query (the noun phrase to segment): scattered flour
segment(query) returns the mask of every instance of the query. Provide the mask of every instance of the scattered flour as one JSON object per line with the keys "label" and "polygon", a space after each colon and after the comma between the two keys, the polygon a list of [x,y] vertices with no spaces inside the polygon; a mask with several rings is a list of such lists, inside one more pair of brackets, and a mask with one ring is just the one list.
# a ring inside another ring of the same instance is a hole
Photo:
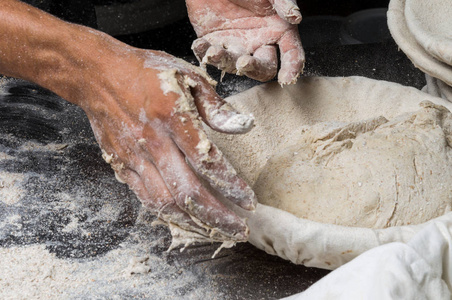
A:
{"label": "scattered flour", "polygon": [[23,191],[22,185],[25,179],[25,175],[18,173],[0,172],[0,199],[3,203],[8,205],[12,205],[20,201],[24,193],[24,189]]}
{"label": "scattered flour", "polygon": [[[173,299],[177,294],[177,290],[192,285],[197,285],[196,278],[190,271],[184,271],[169,265],[161,258],[143,253],[143,245],[132,245],[126,244],[102,257],[91,260],[66,260],[59,259],[45,249],[45,245],[37,245],[21,247],[0,248],[0,265],[2,266],[0,274],[0,299],[79,299],[88,298],[93,299],[114,298],[123,299],[131,294],[135,295],[139,294],[148,299]],[[183,295],[184,299],[200,299],[212,295],[212,287],[199,286]]]}
{"label": "scattered flour", "polygon": [[61,143],[54,143],[42,144],[34,142],[24,142],[18,150],[21,151],[59,151],[66,148],[69,144]]}
{"label": "scattered flour", "polygon": [[15,158],[3,152],[0,152],[0,161],[2,160],[6,160],[13,159]]}
{"label": "scattered flour", "polygon": [[182,252],[189,246],[196,243],[208,243],[216,241],[222,243],[218,249],[213,253],[212,258],[213,258],[224,248],[230,248],[236,245],[237,241],[226,239],[220,235],[219,238],[215,238],[215,233],[212,229],[212,236],[208,237],[192,231],[188,231],[181,228],[171,223],[168,224],[172,237],[172,242],[168,250],[170,251],[181,246],[183,247],[179,250]]}

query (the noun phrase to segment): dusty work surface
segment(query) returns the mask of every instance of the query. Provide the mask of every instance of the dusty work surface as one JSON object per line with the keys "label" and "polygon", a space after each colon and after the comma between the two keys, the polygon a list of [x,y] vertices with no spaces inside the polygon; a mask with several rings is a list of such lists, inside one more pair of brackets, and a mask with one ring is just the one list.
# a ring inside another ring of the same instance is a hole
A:
{"label": "dusty work surface", "polygon": [[[150,226],[154,218],[140,208],[140,203],[126,186],[117,182],[110,167],[103,161],[87,120],[81,110],[37,86],[21,81],[2,80],[0,92],[0,298],[13,298],[116,299],[275,299],[302,291],[327,273],[327,271],[297,266],[276,257],[270,256],[248,244],[240,244],[231,249],[224,249],[214,260],[210,257],[219,245],[204,245],[191,247],[182,252],[177,251],[165,252],[170,243],[169,231],[163,226]],[[393,43],[307,50],[307,74],[334,76],[360,75],[397,82],[420,88],[424,83],[424,78],[398,50]],[[219,91],[224,97],[255,85],[254,81],[228,76],[219,87]]]}

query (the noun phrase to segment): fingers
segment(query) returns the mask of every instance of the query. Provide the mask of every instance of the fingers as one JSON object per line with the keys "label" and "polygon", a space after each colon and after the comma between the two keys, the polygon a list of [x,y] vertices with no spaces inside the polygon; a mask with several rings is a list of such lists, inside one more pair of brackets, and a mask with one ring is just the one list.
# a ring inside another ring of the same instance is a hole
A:
{"label": "fingers", "polygon": [[195,48],[196,54],[202,63],[213,65],[223,71],[240,75],[245,75],[256,80],[263,81],[271,80],[276,75],[277,69],[277,54],[274,44],[278,44],[280,51],[281,59],[281,66],[278,75],[278,80],[281,85],[290,84],[296,81],[303,69],[304,65],[305,57],[297,27],[291,25],[281,37],[260,37],[260,39],[266,40],[270,44],[258,45],[247,50],[244,46],[247,41],[241,41],[238,36],[235,43],[243,44],[242,47],[238,46],[234,47],[234,52],[230,49],[226,49],[217,45],[221,39],[217,36],[211,36],[212,43],[204,39],[200,39]]}
{"label": "fingers", "polygon": [[207,51],[211,45],[208,41],[203,38],[198,38],[192,43],[192,47],[191,47],[195,55],[199,62],[203,62],[202,61],[205,56]]}
{"label": "fingers", "polygon": [[237,75],[244,75],[250,78],[263,82],[270,80],[276,76],[278,64],[277,63],[278,59],[277,56],[276,47],[272,45],[266,45],[259,48],[255,51],[253,56],[248,55],[244,55],[239,58],[236,63]]}
{"label": "fingers", "polygon": [[[173,223],[184,229],[198,232],[205,235],[207,234],[206,230],[198,226],[190,217],[190,216],[177,206],[172,196],[166,187],[160,175],[153,165],[149,166],[149,165],[142,170],[146,170],[146,176],[141,176],[136,172],[128,168],[115,172],[115,176],[130,187],[135,193],[142,203],[144,207],[151,211],[158,217],[164,220],[164,221]],[[146,185],[151,188],[149,190],[144,183],[142,178],[146,178],[145,180],[151,184]]]}
{"label": "fingers", "polygon": [[[187,164],[183,156],[174,144],[167,139],[166,145],[159,151],[152,151],[159,169],[149,160],[145,158],[149,156],[148,149],[153,147],[152,143],[139,142],[141,148],[137,150],[139,155],[131,155],[125,156],[122,147],[119,152],[121,156],[113,152],[104,152],[104,157],[111,165],[115,172],[116,177],[122,182],[127,183],[141,201],[144,206],[160,218],[168,223],[172,223],[188,231],[193,231],[205,236],[221,241],[227,239],[242,241],[246,240],[248,236],[248,229],[244,222],[220,202],[215,199],[201,184],[199,180]],[[127,164],[121,161],[127,158]]]}
{"label": "fingers", "polygon": [[293,28],[292,30],[286,32],[283,36],[278,43],[280,51],[281,57],[281,66],[280,70],[278,74],[278,81],[281,85],[290,84],[295,82],[302,71],[304,67],[305,57],[304,51],[301,43],[297,28]]}
{"label": "fingers", "polygon": [[273,5],[274,8],[279,16],[283,19],[292,24],[298,24],[301,22],[302,18],[299,8],[296,2],[296,0],[270,0],[270,1]]}
{"label": "fingers", "polygon": [[187,120],[184,124],[179,118],[175,118],[172,128],[174,132],[173,139],[179,148],[184,153],[190,164],[193,168],[203,179],[207,181],[212,188],[219,192],[230,201],[243,208],[249,210],[254,210],[256,203],[256,198],[254,193],[244,180],[239,177],[234,169],[224,157],[220,150],[213,144],[208,139],[206,135],[202,130],[200,124],[197,124],[197,120],[189,120],[187,116]]}
{"label": "fingers", "polygon": [[220,132],[236,134],[241,133],[245,133],[252,129],[254,122],[254,118],[251,116],[240,114],[227,103],[219,97],[212,86],[200,78],[198,76],[197,81],[197,85],[191,88],[191,92],[192,94],[199,113],[205,122],[213,129]]}
{"label": "fingers", "polygon": [[235,73],[238,75],[244,75],[250,78],[263,82],[268,81],[275,77],[277,72],[277,57],[276,48],[272,45],[265,45],[257,49],[253,55],[249,55],[244,52],[243,55],[231,52],[219,46],[213,46],[206,40],[201,38],[194,41],[192,48],[198,60],[204,64],[210,64],[225,72],[231,73]]}
{"label": "fingers", "polygon": [[[149,150],[155,147],[144,138],[136,140],[131,136],[124,136],[119,145],[114,135],[104,135],[104,143],[110,145],[107,151],[102,150],[102,155],[106,162],[109,163],[115,172],[116,178],[121,182],[127,183],[137,196],[145,207],[160,218],[168,223],[172,223],[188,231],[193,231],[205,236],[223,240],[227,237],[234,237],[240,229],[243,234],[239,234],[237,238],[245,239],[247,231],[246,227],[240,219],[238,226],[231,226],[222,230],[218,230],[220,234],[214,235],[211,228],[203,224],[203,218],[196,216],[195,221],[190,215],[179,206],[168,187],[168,185],[175,187],[178,185],[177,179],[173,179],[165,180],[150,159],[150,154]],[[169,144],[175,146],[169,138],[161,138],[158,142],[159,145]],[[164,150],[159,152],[166,153]]]}
{"label": "fingers", "polygon": [[202,64],[208,64],[212,65],[225,72],[231,73],[235,73],[236,71],[235,63],[237,59],[237,55],[235,55],[229,51],[228,51],[222,47],[218,46],[210,46],[206,52],[205,55],[202,59]]}
{"label": "fingers", "polygon": [[202,184],[186,162],[184,156],[175,145],[174,145],[160,151],[154,153],[155,164],[168,189],[179,207],[193,217],[193,221],[199,225],[211,230],[217,231],[223,235],[238,240],[247,240],[248,228],[243,221],[213,196]]}
{"label": "fingers", "polygon": [[[247,210],[254,210],[256,205],[256,198],[254,193],[244,180],[239,177],[234,169],[215,145],[211,143],[203,133],[199,133],[200,139],[193,149],[193,141],[185,139],[175,138],[175,142],[184,152],[190,164],[199,175],[209,183],[212,188],[218,191],[225,197],[240,207]],[[193,140],[197,140],[195,137]]]}

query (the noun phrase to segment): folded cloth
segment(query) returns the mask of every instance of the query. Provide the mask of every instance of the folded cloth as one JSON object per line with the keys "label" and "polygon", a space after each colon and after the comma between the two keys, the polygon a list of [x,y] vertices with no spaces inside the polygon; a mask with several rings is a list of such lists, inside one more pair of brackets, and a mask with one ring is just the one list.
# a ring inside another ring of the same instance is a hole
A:
{"label": "folded cloth", "polygon": [[452,219],[433,222],[419,232],[407,243],[397,242],[383,245],[372,249],[327,275],[304,292],[285,298],[286,300],[317,299],[444,299],[451,299],[452,273]]}
{"label": "folded cloth", "polygon": [[427,85],[423,87],[422,91],[436,97],[440,97],[451,102],[452,102],[452,86],[448,86],[447,84],[442,81],[427,74],[425,74],[426,80]]}

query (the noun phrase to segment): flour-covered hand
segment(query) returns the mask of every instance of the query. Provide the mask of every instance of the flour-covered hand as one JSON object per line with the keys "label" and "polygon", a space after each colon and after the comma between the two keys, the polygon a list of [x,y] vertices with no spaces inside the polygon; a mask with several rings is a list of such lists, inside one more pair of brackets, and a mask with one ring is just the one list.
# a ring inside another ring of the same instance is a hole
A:
{"label": "flour-covered hand", "polygon": [[190,19],[198,37],[194,42],[192,48],[199,61],[204,64],[211,64],[226,72],[245,76],[261,81],[267,81],[276,76],[278,69],[277,47],[279,47],[281,65],[278,75],[279,84],[289,84],[295,82],[304,67],[304,54],[299,35],[297,25],[301,20],[301,15],[295,0],[186,0]]}
{"label": "flour-covered hand", "polygon": [[5,43],[0,43],[0,70],[2,74],[32,81],[54,92],[70,102],[80,106],[87,114],[106,161],[111,164],[119,179],[125,182],[134,190],[145,206],[165,221],[216,240],[242,241],[247,239],[247,225],[212,194],[213,190],[242,208],[252,210],[255,204],[255,195],[249,186],[241,179],[216,146],[210,142],[202,129],[201,119],[213,129],[228,133],[243,133],[252,128],[253,119],[235,111],[215,93],[212,80],[200,69],[188,63],[162,52],[138,49],[122,43],[108,35],[79,25],[64,22],[50,15],[16,0],[4,0],[0,6],[0,38]]}
{"label": "flour-covered hand", "polygon": [[82,106],[87,112],[98,141],[102,148],[104,159],[111,164],[119,179],[127,183],[138,196],[144,205],[166,222],[220,241],[229,239],[242,242],[247,239],[247,225],[213,195],[202,181],[206,182],[226,198],[242,208],[250,210],[254,209],[255,197],[250,187],[241,179],[216,146],[210,142],[202,128],[201,119],[213,129],[228,133],[243,133],[252,128],[253,118],[236,112],[217,95],[212,85],[214,82],[200,69],[188,63],[162,52],[136,49],[128,49],[133,58],[115,79],[118,86],[105,91],[104,98],[96,101],[106,103],[102,105],[88,103]]}

